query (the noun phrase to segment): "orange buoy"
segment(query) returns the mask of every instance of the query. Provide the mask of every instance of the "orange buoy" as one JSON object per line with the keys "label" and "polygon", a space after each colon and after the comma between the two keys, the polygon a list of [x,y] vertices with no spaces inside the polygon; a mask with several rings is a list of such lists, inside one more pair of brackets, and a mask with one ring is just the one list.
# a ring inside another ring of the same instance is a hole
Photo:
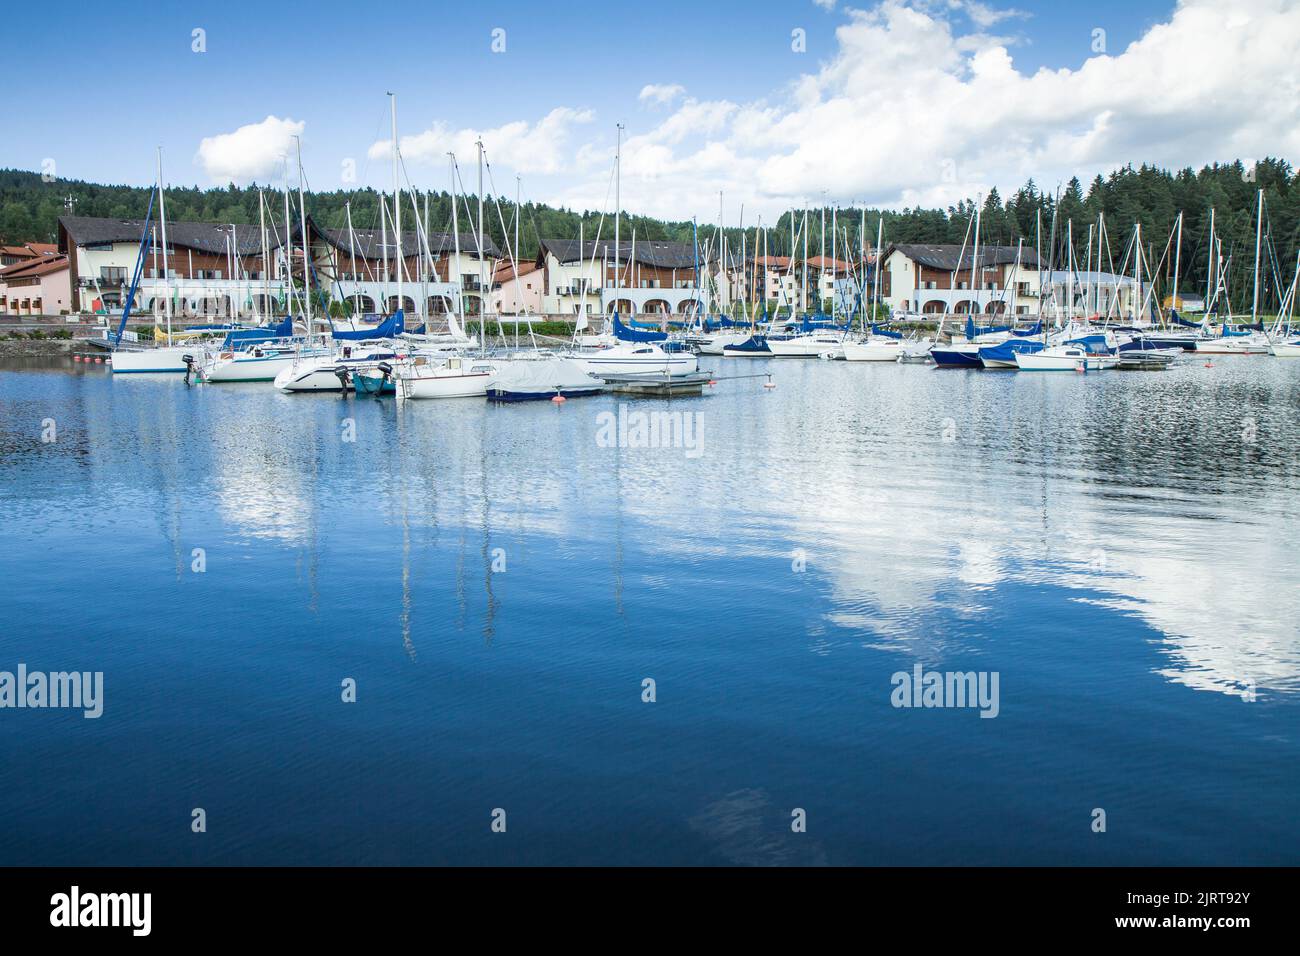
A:
{"label": "orange buoy", "polygon": [[712,380],[708,381],[707,385],[711,387],[716,386],[716,380]]}
{"label": "orange buoy", "polygon": [[1209,368],[1213,368],[1213,365],[1211,361],[1206,361],[1208,362],[1204,363],[1204,367]]}
{"label": "orange buoy", "polygon": [[562,394],[558,394],[552,397],[551,402],[557,404],[566,402],[567,400]]}
{"label": "orange buoy", "polygon": [[101,364],[104,360],[101,358],[96,357],[93,361],[97,364]]}
{"label": "orange buoy", "polygon": [[775,384],[771,382],[766,382],[763,387],[766,389],[771,389],[775,388]]}
{"label": "orange buoy", "polygon": [[73,357],[73,361],[76,362],[81,362],[81,359],[82,360],[80,355],[74,355]]}

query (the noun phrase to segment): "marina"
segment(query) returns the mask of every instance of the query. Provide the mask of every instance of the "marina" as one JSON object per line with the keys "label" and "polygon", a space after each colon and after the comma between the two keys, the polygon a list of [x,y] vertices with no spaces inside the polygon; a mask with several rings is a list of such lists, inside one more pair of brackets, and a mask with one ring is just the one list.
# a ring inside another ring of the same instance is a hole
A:
{"label": "marina", "polygon": [[153,936],[162,944],[348,946],[428,928],[435,897],[464,921],[536,935],[560,914],[634,933],[649,912],[670,931],[717,914],[709,894],[679,892],[684,877],[736,883],[753,911],[727,928],[803,927],[789,906],[798,872],[748,879],[730,868],[819,868],[819,924],[925,931],[932,950],[979,927],[998,946],[1177,928],[1240,949],[1290,929],[1288,876],[1300,860],[1300,268],[1300,0],[1143,0],[1085,8],[1038,0],[887,0],[547,7],[506,0],[487,12],[426,3],[153,9],[129,1],[90,19],[21,3],[6,13],[7,112],[0,144],[0,871],[0,919],[21,938],[80,928],[87,943]]}

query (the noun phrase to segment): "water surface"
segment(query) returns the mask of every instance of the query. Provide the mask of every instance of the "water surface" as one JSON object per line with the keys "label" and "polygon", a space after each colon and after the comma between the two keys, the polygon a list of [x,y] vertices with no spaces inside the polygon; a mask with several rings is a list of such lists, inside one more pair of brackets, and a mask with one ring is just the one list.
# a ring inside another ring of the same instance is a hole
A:
{"label": "water surface", "polygon": [[[277,393],[267,384],[184,387],[176,377],[110,376],[101,367],[10,365],[0,372],[0,669],[102,670],[106,697],[101,719],[61,710],[0,710],[0,864],[477,863],[724,864],[1294,864],[1300,849],[1300,669],[1299,364],[1259,357],[1188,360],[1170,372],[1034,375],[806,361],[712,360],[719,376],[771,371],[777,388],[724,378],[701,399],[626,401],[627,410],[698,414],[700,448],[617,448],[599,440],[601,412],[618,411],[619,397],[500,407],[473,400],[421,403]],[[891,707],[891,674],[924,669],[999,673],[1000,713]],[[807,833],[790,832],[793,808],[807,811]],[[207,833],[191,833],[192,809],[206,810]],[[493,809],[506,810],[506,834],[490,831]],[[346,677],[357,681],[356,703],[340,700]],[[1106,810],[1106,833],[1092,832],[1094,808]]]}

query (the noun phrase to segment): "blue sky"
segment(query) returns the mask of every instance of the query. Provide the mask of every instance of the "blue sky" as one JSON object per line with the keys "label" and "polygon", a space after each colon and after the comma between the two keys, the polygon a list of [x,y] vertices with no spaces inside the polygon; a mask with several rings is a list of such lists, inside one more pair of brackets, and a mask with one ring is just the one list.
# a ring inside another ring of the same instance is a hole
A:
{"label": "blue sky", "polygon": [[[970,56],[991,46],[1005,49],[1019,78],[1061,69],[1095,85],[1086,74],[1096,27],[1106,30],[1106,51],[1114,56],[1174,16],[1171,2],[995,3],[942,0],[856,4],[863,13],[812,2],[703,3],[668,0],[654,6],[600,3],[540,4],[534,1],[473,10],[464,5],[315,3],[309,7],[232,3],[208,6],[200,14],[129,3],[92,16],[52,17],[49,10],[22,4],[6,14],[7,32],[26,41],[6,46],[6,72],[28,86],[46,79],[41,96],[10,99],[0,106],[0,166],[34,169],[53,158],[59,175],[96,181],[143,183],[152,178],[154,144],[163,145],[169,182],[211,184],[226,177],[268,179],[269,171],[241,161],[255,135],[283,136],[283,130],[253,130],[228,144],[222,159],[198,157],[200,142],[273,117],[301,124],[307,179],[319,189],[339,186],[342,162],[351,157],[361,182],[388,183],[388,164],[375,142],[388,138],[386,90],[396,91],[403,137],[434,129],[421,160],[416,144],[402,149],[417,185],[446,185],[442,151],[458,132],[499,131],[511,123],[536,124],[555,108],[569,112],[513,145],[505,132],[484,139],[503,180],[520,166],[529,198],[596,206],[603,202],[615,121],[625,122],[630,145],[646,162],[626,157],[628,205],[645,202],[649,212],[706,215],[717,207],[714,185],[759,209],[778,207],[824,189],[844,201],[939,201],[944,193],[1018,183],[1035,159],[1050,155],[1054,132],[1040,117],[1020,155],[986,162],[975,137],[1018,135],[1006,122],[966,131],[972,142],[959,145],[949,131],[967,127],[966,114],[941,116],[942,128],[884,131],[893,122],[865,101],[861,85],[898,82],[914,68],[912,115],[930,114],[922,87],[935,86],[935,106],[943,108],[971,72]],[[858,132],[852,141],[827,137],[828,149],[852,152],[878,130],[881,152],[922,138],[929,164],[959,169],[912,185],[889,175],[878,189],[850,168],[818,170],[797,155],[822,128],[804,118],[800,84],[829,70],[842,74],[816,83],[823,123],[838,111]],[[1094,157],[1098,165],[1182,157],[1112,154],[1115,148],[1142,149],[1142,137],[1109,129],[1110,153]],[[936,42],[911,30],[946,30],[949,64],[939,77],[923,64]],[[1078,139],[1097,126],[1103,103],[1063,119],[1060,132]],[[912,53],[870,73],[881,47]],[[640,96],[646,86],[684,88],[662,102]],[[864,38],[855,46],[835,31],[856,21]],[[791,51],[791,29],[806,30],[806,54]],[[206,30],[206,53],[191,52],[193,29]],[[491,52],[494,28],[505,29],[505,53]],[[789,126],[792,139],[768,139],[769,126]],[[1070,101],[1069,83],[1039,85]],[[1014,95],[1035,98],[1034,87],[1021,82]],[[1065,152],[1085,162],[1094,159],[1076,145]],[[757,137],[751,122],[771,110]],[[868,70],[857,79],[846,76],[858,64]],[[968,112],[984,113],[978,94]],[[953,145],[948,158],[935,141]]]}

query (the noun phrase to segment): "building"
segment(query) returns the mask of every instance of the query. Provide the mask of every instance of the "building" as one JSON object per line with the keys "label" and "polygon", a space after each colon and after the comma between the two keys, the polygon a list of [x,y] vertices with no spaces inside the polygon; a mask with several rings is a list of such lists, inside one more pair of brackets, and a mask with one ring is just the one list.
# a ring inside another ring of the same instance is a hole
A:
{"label": "building", "polygon": [[[485,295],[484,282],[491,276],[502,254],[490,239],[484,239],[484,257],[478,256],[477,237],[469,234],[429,233],[426,243],[417,232],[404,232],[401,239],[402,307],[408,316],[425,317],[443,315],[456,309],[455,299],[458,289],[463,297],[462,313],[479,314]],[[390,313],[397,308],[397,243],[390,233],[373,229],[332,229],[321,227],[308,217],[315,275],[320,286],[334,301],[347,301],[356,315]]]}
{"label": "building", "polygon": [[517,269],[509,262],[499,263],[493,279],[491,310],[497,314],[506,315],[537,315],[543,312],[543,294],[544,272],[535,261],[519,263]]}
{"label": "building", "polygon": [[621,242],[616,249],[613,241],[542,239],[536,262],[544,274],[543,301],[545,312],[564,316],[593,315],[617,310],[621,315],[686,315],[701,310],[708,301],[714,309],[726,307],[729,281],[717,282],[718,293],[706,294],[702,281],[717,270],[717,259],[707,262],[698,258],[693,243],[643,240]]}
{"label": "building", "polygon": [[0,315],[15,316],[32,316],[67,314],[73,310],[68,256],[42,253],[36,256],[18,260],[0,269]]}
{"label": "building", "polygon": [[68,257],[73,312],[106,312],[121,310],[139,255],[142,237],[148,242],[142,275],[134,306],[142,314],[162,315],[170,298],[173,317],[210,319],[285,314],[288,271],[279,238],[269,229],[265,237],[259,226],[168,221],[166,256],[162,249],[160,224],[152,222],[147,237],[143,220],[65,216],[59,218],[57,250]]}
{"label": "building", "polygon": [[892,244],[883,252],[882,299],[894,310],[938,316],[968,313],[972,310],[987,314],[1037,314],[1039,306],[1039,264],[1034,250],[1008,246],[980,246],[977,274],[972,277],[972,267],[976,265],[973,248],[956,245]]}
{"label": "building", "polygon": [[21,262],[26,262],[38,258],[58,255],[58,249],[56,244],[31,242],[18,245],[0,246],[0,269]]}

